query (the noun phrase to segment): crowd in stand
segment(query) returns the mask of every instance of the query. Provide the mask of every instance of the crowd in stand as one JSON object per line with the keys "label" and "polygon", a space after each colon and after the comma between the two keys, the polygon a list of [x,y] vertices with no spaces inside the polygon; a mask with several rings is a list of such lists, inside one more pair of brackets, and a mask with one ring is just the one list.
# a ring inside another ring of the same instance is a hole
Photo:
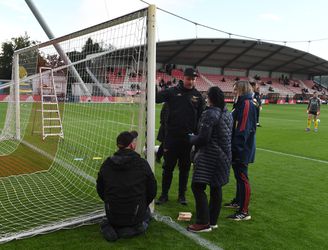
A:
{"label": "crowd in stand", "polygon": [[[177,85],[181,81],[180,70],[183,75],[183,69],[178,67],[174,64],[167,64],[158,70],[159,73],[163,73],[171,77],[168,81],[166,77],[161,77],[158,83],[160,90],[164,90]],[[260,76],[256,74],[253,78],[259,85],[264,86],[268,86],[267,91],[270,93],[262,94],[260,95],[264,100],[265,98],[270,99],[267,94],[274,93],[280,94],[279,87],[274,88],[272,85],[274,80],[270,79],[262,80]],[[277,80],[281,85],[286,86],[290,85],[295,88],[300,88],[300,82],[289,79],[287,75],[282,74]],[[309,89],[305,87],[299,90],[301,91],[301,95],[289,96],[291,99],[295,98],[299,100],[307,100],[310,93]],[[326,99],[327,90],[319,84],[313,84],[312,89],[318,92],[322,99]],[[232,84],[235,82],[240,80],[240,77],[237,76],[233,78],[230,76],[222,76],[218,83],[222,82],[223,83],[227,82]],[[112,76],[121,77],[125,69],[116,69],[112,67],[108,67],[108,71]],[[130,78],[135,78],[143,75],[143,73],[140,69],[138,72],[134,71],[130,72],[129,75]],[[129,88],[133,91],[140,91],[140,85],[137,83],[132,83]],[[199,74],[199,72],[195,71]]]}

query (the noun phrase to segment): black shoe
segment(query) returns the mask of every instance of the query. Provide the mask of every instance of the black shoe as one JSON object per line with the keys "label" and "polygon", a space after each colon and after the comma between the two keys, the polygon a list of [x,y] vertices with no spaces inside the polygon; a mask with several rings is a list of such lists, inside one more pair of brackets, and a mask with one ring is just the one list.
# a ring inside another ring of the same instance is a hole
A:
{"label": "black shoe", "polygon": [[164,196],[162,195],[157,199],[159,200],[155,201],[156,206],[157,205],[161,205],[167,202],[168,200],[168,196]]}
{"label": "black shoe", "polygon": [[237,212],[234,214],[226,217],[229,219],[231,219],[237,221],[250,220],[251,218],[251,216],[247,213],[239,212]]}
{"label": "black shoe", "polygon": [[228,208],[239,209],[240,207],[238,203],[235,203],[237,202],[233,199],[231,202],[227,203],[226,202],[223,206],[226,208]]}
{"label": "black shoe", "polygon": [[100,228],[101,226],[101,233],[102,233],[104,238],[108,241],[113,242],[117,240],[118,238],[118,236],[114,228],[107,222],[102,222]]}
{"label": "black shoe", "polygon": [[178,201],[181,205],[187,205],[187,201],[184,195],[180,195],[182,196],[179,196]]}

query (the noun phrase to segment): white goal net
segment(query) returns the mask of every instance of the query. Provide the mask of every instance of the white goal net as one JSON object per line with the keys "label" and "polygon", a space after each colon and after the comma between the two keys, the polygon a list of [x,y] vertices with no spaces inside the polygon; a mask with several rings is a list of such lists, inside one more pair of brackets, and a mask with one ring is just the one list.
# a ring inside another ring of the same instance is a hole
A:
{"label": "white goal net", "polygon": [[[154,37],[154,13],[150,13],[154,6],[150,7],[38,45],[23,49],[15,53],[13,67],[13,83],[7,85],[6,91],[0,97],[0,243],[83,223],[103,216],[103,203],[96,194],[95,183],[98,171],[103,161],[116,151],[116,138],[119,133],[126,130],[137,130],[139,134],[139,153],[146,143],[153,145],[154,123],[155,46]],[[52,112],[42,112],[42,102],[51,102],[41,95],[41,88],[49,86],[50,81],[54,82],[64,137],[55,136],[42,138],[42,119],[48,121],[50,133],[56,118]],[[153,156],[148,154],[149,162],[153,162]],[[40,67],[52,69],[39,71]]]}

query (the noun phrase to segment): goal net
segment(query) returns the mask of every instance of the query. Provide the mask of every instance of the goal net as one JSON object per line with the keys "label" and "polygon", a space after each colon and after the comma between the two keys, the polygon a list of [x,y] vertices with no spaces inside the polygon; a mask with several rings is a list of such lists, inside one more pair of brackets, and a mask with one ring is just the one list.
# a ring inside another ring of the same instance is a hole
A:
{"label": "goal net", "polygon": [[[97,195],[95,185],[98,171],[103,161],[116,151],[116,138],[119,133],[126,130],[137,130],[139,135],[137,150],[140,154],[147,142],[150,150],[154,143],[154,114],[155,110],[154,99],[155,68],[154,15],[154,5],[150,7],[44,43],[15,52],[13,64],[13,82],[0,87],[5,90],[0,96],[0,243],[89,222],[104,215],[102,202]],[[50,135],[57,118],[52,112],[44,113],[44,105],[49,101],[41,89],[50,86],[51,80],[55,87],[62,128],[63,136],[42,137],[42,127],[48,127]],[[152,165],[153,155],[148,152],[148,159]],[[48,125],[43,124],[47,119]]]}

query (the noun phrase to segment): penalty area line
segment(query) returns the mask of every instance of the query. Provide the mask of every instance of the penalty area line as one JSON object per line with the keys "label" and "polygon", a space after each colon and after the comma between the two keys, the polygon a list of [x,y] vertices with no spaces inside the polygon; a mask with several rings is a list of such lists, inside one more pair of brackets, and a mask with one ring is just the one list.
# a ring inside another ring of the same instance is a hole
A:
{"label": "penalty area line", "polygon": [[164,216],[156,212],[154,213],[153,214],[153,218],[157,221],[162,222],[180,233],[185,236],[192,240],[197,244],[205,248],[212,250],[223,250],[223,248],[221,248],[214,244],[210,241],[201,237],[199,234],[193,233],[188,231],[183,227],[174,221],[173,221],[171,217],[167,216]]}
{"label": "penalty area line", "polygon": [[297,155],[286,153],[281,152],[277,151],[270,150],[262,148],[255,148],[258,150],[267,152],[280,155],[287,156],[295,158],[302,159],[310,161],[318,162],[321,163],[328,164],[328,161],[316,159],[315,158],[311,158]]}

